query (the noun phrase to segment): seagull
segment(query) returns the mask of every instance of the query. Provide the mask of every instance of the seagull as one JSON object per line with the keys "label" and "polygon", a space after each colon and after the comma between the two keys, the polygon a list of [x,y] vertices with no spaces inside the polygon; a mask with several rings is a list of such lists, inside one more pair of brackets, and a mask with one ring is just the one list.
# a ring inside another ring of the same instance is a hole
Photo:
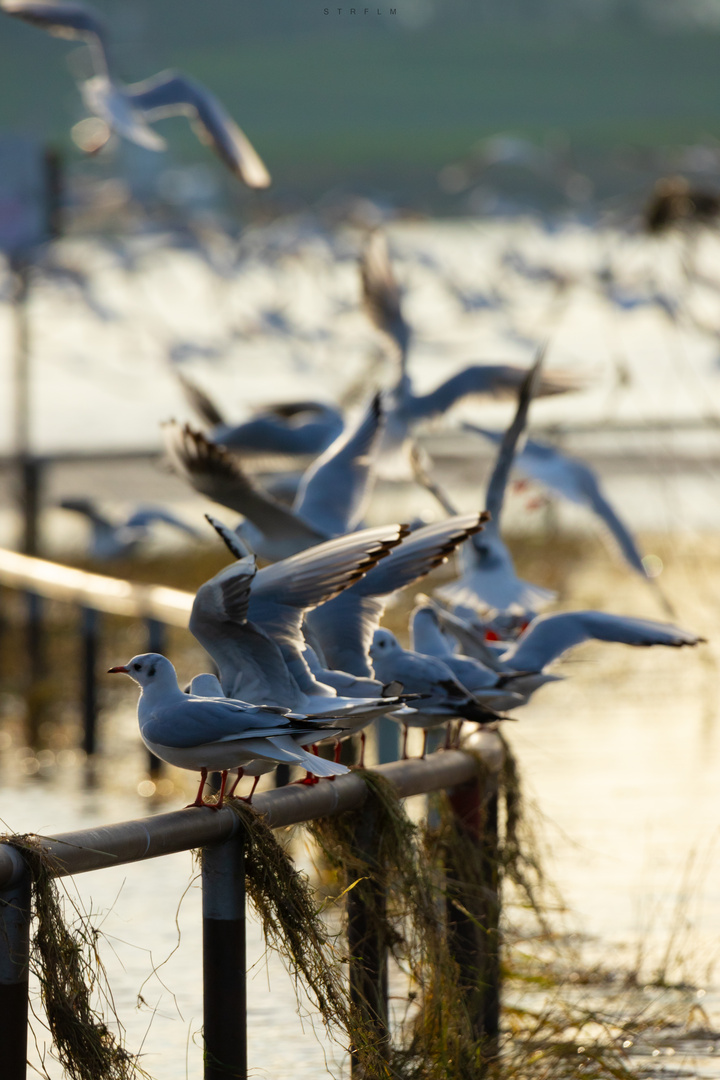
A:
{"label": "seagull", "polygon": [[[536,609],[550,602],[556,594],[520,579],[516,573],[512,557],[500,534],[500,522],[503,502],[517,443],[524,429],[530,404],[540,375],[543,351],[527,374],[519,394],[516,416],[504,435],[487,489],[486,506],[491,518],[485,529],[462,548],[460,553],[461,575],[457,580],[437,589],[437,595],[452,604],[464,604],[480,611],[490,608],[498,612],[518,611],[532,615]],[[416,453],[413,458],[416,479],[427,487],[449,514],[457,512],[448,498],[426,474]]]}
{"label": "seagull", "polygon": [[95,9],[83,3],[60,0],[0,0],[0,10],[41,28],[58,37],[83,40],[89,45],[94,74],[80,83],[80,92],[86,107],[104,122],[108,130],[147,149],[161,152],[167,146],[165,141],[149,124],[172,115],[184,115],[189,118],[201,141],[210,145],[231,171],[250,188],[261,189],[269,186],[271,178],[264,164],[247,138],[218,101],[204,86],[179,72],[165,71],[139,83],[124,86],[111,75],[108,58],[105,26]]}
{"label": "seagull", "polygon": [[500,672],[484,664],[477,658],[456,653],[452,644],[442,629],[437,613],[431,604],[421,603],[412,611],[410,626],[412,651],[439,658],[450,670],[456,678],[474,697],[493,709],[503,711],[525,704],[528,699],[528,687],[532,691],[547,681],[554,681],[557,677],[549,675],[536,676],[534,672]]}
{"label": "seagull", "polygon": [[62,500],[59,504],[61,508],[82,515],[90,521],[92,529],[89,551],[91,558],[101,561],[131,556],[141,544],[149,539],[152,525],[156,523],[166,524],[191,536],[195,539],[200,539],[200,534],[191,526],[166,510],[155,507],[140,507],[123,521],[113,521],[101,512],[92,500],[83,498],[70,498]]}
{"label": "seagull", "polygon": [[222,806],[228,771],[258,758],[302,766],[315,775],[330,776],[348,772],[347,767],[309,754],[294,740],[292,736],[310,736],[314,741],[320,733],[327,735],[333,731],[332,724],[276,707],[258,706],[242,701],[185,694],[179,687],[175,670],[168,658],[156,653],[147,653],[133,657],[127,664],[110,668],[109,673],[127,673],[139,686],[138,719],[142,740],[151,752],[169,764],[201,773],[201,782],[193,806],[203,806],[203,791],[209,770],[219,770],[222,774],[221,790],[215,810]]}
{"label": "seagull", "polygon": [[[514,461],[514,468],[558,494],[577,504],[587,506],[602,520],[616,540],[627,563],[643,577],[647,576],[640,552],[632,535],[606,498],[595,473],[584,461],[564,454],[557,448],[545,442],[528,440],[517,454]],[[482,436],[495,444],[502,442],[503,434],[464,422],[463,429]]]}
{"label": "seagull", "polygon": [[487,519],[486,513],[477,513],[458,516],[420,528],[409,535],[359,581],[337,596],[306,614],[304,624],[306,637],[324,666],[359,678],[372,678],[373,674],[368,658],[368,651],[389,599],[398,590],[414,583],[445,562],[457,547],[480,531]]}
{"label": "seagull", "polygon": [[[415,393],[407,367],[411,330],[402,313],[400,292],[391,264],[386,236],[380,229],[369,234],[360,262],[360,269],[364,306],[370,319],[389,344],[399,363],[399,374],[396,383],[386,394],[387,419],[383,450],[397,452],[404,444],[418,422],[443,414],[464,397],[475,395],[501,397],[516,394],[528,372],[521,367],[505,364],[488,364],[472,365],[452,376],[429,393],[420,395]],[[578,384],[561,373],[538,380],[536,393],[541,396],[566,392],[578,388]]]}
{"label": "seagull", "polygon": [[302,477],[292,508],[288,509],[253,483],[230,454],[187,425],[181,427],[174,422],[164,425],[165,440],[171,463],[201,494],[243,515],[246,519],[237,530],[257,554],[271,561],[286,558],[332,537],[345,535],[360,524],[374,481],[374,459],[382,429],[383,413],[379,394],[375,395],[355,427],[342,434],[311,464]]}
{"label": "seagull", "polygon": [[404,717],[403,759],[407,756],[406,751],[408,726],[418,726],[424,728],[423,758],[425,754],[428,728],[443,724],[456,717],[482,724],[486,724],[501,719],[495,711],[476,699],[458,679],[448,665],[438,658],[403,649],[395,636],[384,627],[375,631],[369,653],[376,676],[382,680],[400,682],[406,691],[421,695],[423,699],[412,716]]}
{"label": "seagull", "polygon": [[176,371],[177,376],[191,406],[211,429],[209,437],[212,442],[242,453],[318,456],[342,434],[344,425],[342,413],[331,405],[316,401],[300,401],[268,405],[257,411],[252,419],[237,425],[229,424],[213,400],[182,372]]}
{"label": "seagull", "polygon": [[[248,795],[244,797],[239,797],[242,802],[251,803],[261,776],[275,770],[280,762],[263,758],[256,758],[237,768],[235,780],[227,795],[232,798],[242,777],[253,777],[253,785]],[[193,695],[208,698],[224,698],[222,687],[216,676],[209,673],[203,673],[193,677],[187,692]],[[315,730],[297,734],[293,734],[289,737],[300,747],[311,745],[324,740],[320,738],[323,732]]]}
{"label": "seagull", "polygon": [[[336,596],[363,576],[399,542],[406,532],[404,525],[365,530],[326,543],[257,571],[255,556],[247,552],[200,587],[194,601],[188,626],[218,666],[220,683],[226,696],[316,713],[326,711],[352,719],[367,714],[371,719],[403,704],[398,695],[387,698],[377,695],[366,698],[338,696],[335,689],[316,680],[304,657],[303,618],[309,610]],[[237,555],[243,543],[219,522],[212,522]]]}

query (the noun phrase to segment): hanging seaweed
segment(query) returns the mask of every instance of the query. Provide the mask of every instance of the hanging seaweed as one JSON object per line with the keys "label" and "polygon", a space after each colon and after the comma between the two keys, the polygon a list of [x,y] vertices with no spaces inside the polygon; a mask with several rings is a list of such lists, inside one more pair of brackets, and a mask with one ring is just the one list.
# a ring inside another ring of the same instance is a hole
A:
{"label": "hanging seaweed", "polygon": [[228,803],[241,821],[246,843],[246,892],[261,920],[266,943],[277,952],[317,1006],[328,1029],[335,1036],[343,1031],[350,1049],[362,1063],[367,1076],[382,1078],[389,1075],[374,1026],[368,1023],[363,1012],[350,997],[343,978],[339,952],[320,913],[313,890],[305,876],[300,873],[261,815],[243,803],[234,800]]}
{"label": "hanging seaweed", "polygon": [[149,1075],[138,1065],[137,1057],[126,1050],[122,1043],[123,1029],[116,1012],[97,947],[98,935],[82,913],[71,927],[66,920],[58,888],[52,877],[53,863],[37,837],[15,836],[5,839],[20,851],[29,867],[32,879],[31,913],[35,923],[31,941],[30,966],[40,985],[42,1002],[57,1055],[67,1075],[73,1080],[132,1080]]}

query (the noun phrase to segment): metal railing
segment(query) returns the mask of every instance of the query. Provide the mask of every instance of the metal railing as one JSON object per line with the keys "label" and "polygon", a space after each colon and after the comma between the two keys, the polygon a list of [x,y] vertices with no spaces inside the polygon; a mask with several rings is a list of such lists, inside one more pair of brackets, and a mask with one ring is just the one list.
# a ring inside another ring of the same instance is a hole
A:
{"label": "metal railing", "polygon": [[[204,1080],[245,1080],[248,1074],[245,930],[245,834],[237,815],[228,807],[219,811],[188,809],[144,819],[41,838],[53,876],[69,876],[201,847],[202,851]],[[448,788],[455,824],[477,848],[483,875],[482,888],[469,891],[462,904],[447,905],[447,939],[472,1005],[474,1035],[492,1052],[498,1038],[500,993],[497,780],[504,756],[499,736],[485,731],[472,737],[468,751],[439,751],[427,758],[395,762],[371,770],[391,782],[400,798]],[[5,1080],[26,1080],[31,912],[31,871],[20,851],[10,843],[0,843],[0,1034]],[[359,889],[348,894],[349,991],[383,1040],[390,1042],[386,950],[367,928],[372,924]],[[291,786],[257,795],[254,805],[272,827],[286,826],[363,808],[369,789],[361,774],[350,774],[311,787]],[[356,814],[354,845],[359,852],[377,849],[377,827],[372,813]],[[463,880],[463,867],[447,866],[454,880]],[[362,1076],[359,1061],[352,1058],[352,1076]]]}
{"label": "metal railing", "polygon": [[[187,629],[194,594],[169,587],[133,582],[86,571],[0,548],[0,585],[24,592],[27,597],[27,651],[32,681],[39,681],[43,674],[43,633],[42,600],[57,600],[78,606],[82,612],[80,632],[82,655],[81,695],[83,728],[83,750],[90,756],[96,752],[97,702],[97,661],[99,636],[98,613],[141,619],[146,623],[148,652],[164,652],[166,625]],[[150,754],[149,768],[154,775],[158,770],[160,762]]]}

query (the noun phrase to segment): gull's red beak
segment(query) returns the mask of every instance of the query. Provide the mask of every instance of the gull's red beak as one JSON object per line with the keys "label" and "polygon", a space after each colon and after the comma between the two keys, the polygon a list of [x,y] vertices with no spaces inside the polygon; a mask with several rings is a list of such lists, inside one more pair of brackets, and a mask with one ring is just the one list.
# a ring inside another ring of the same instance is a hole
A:
{"label": "gull's red beak", "polygon": [[125,666],[116,666],[108,669],[108,673],[128,673],[129,669]]}

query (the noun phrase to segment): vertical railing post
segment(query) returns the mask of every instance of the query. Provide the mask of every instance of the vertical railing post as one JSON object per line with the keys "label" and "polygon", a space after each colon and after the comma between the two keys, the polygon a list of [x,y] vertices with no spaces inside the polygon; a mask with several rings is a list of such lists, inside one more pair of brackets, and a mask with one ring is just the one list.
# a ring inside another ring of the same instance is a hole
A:
{"label": "vertical railing post", "polygon": [[[389,1046],[389,1022],[388,1003],[387,942],[384,935],[386,900],[385,890],[377,876],[382,869],[378,861],[380,846],[378,815],[370,801],[356,817],[353,841],[353,848],[361,865],[368,867],[368,876],[349,891],[347,902],[347,923],[350,997],[353,1004],[364,1016],[366,1022],[374,1031],[378,1046]],[[365,1076],[358,1054],[353,1053],[351,1059],[351,1076],[356,1077]]]}
{"label": "vertical railing post", "polygon": [[498,824],[498,788],[496,776],[486,771],[477,780],[449,791],[456,843],[451,842],[446,852],[448,938],[450,950],[458,964],[463,998],[485,1063],[497,1054],[500,1020],[500,920]]}
{"label": "vertical railing post", "polygon": [[204,848],[202,854],[203,920],[204,1051],[204,1080],[247,1080],[246,955],[245,922],[245,839],[237,836],[221,844]]}
{"label": "vertical railing post", "polygon": [[81,612],[83,702],[83,748],[88,758],[95,754],[96,748],[97,691],[96,667],[97,663],[97,645],[98,613],[94,608],[82,607]]}
{"label": "vertical railing post", "polygon": [[[149,617],[146,621],[148,648],[148,652],[152,652],[164,654],[166,645],[166,627],[164,623],[159,620]],[[148,771],[150,776],[157,779],[162,771],[162,761],[152,751],[148,750]]]}
{"label": "vertical railing post", "polygon": [[5,1080],[26,1080],[27,1068],[28,1018],[31,880],[29,869],[18,852],[13,850],[13,856],[17,863],[17,871],[11,884],[0,891],[0,1049],[2,1060],[2,1075]]}
{"label": "vertical railing post", "polygon": [[375,724],[377,752],[377,759],[379,764],[383,764],[398,760],[400,752],[400,739],[399,735],[400,729],[398,723],[383,716],[378,718]]}

